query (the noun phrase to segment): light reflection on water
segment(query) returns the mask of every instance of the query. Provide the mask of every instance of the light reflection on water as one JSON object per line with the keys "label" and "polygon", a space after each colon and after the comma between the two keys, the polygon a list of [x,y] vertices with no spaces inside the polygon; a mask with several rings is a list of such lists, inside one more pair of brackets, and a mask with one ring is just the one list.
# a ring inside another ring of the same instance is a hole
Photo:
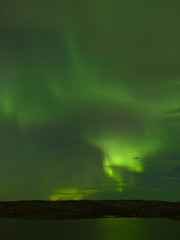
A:
{"label": "light reflection on water", "polygon": [[72,240],[76,239],[81,240],[179,240],[180,234],[180,222],[171,220],[163,219],[117,219],[113,218],[105,219],[97,219],[75,220],[30,220],[8,219],[4,219],[0,218],[0,236],[2,240],[60,240]]}

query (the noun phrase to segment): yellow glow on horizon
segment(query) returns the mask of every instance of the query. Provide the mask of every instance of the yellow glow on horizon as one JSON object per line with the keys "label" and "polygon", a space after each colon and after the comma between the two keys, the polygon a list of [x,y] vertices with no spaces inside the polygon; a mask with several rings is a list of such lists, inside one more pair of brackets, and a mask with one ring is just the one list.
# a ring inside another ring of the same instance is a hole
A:
{"label": "yellow glow on horizon", "polygon": [[54,192],[50,197],[51,202],[52,201],[65,200],[82,200],[86,198],[87,198],[93,194],[97,192],[97,190],[93,189],[86,189],[82,190],[76,189],[59,189],[55,191]]}

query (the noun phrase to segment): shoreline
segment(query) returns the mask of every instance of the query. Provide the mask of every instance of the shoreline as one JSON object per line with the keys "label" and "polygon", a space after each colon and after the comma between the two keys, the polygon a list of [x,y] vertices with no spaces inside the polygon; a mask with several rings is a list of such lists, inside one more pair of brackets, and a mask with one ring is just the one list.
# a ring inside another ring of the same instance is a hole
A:
{"label": "shoreline", "polygon": [[78,200],[56,201],[32,200],[31,201],[27,200],[28,201],[0,201],[0,218],[11,218],[44,220],[73,219],[107,218],[165,218],[177,220],[180,220],[180,202],[171,202],[151,200]]}

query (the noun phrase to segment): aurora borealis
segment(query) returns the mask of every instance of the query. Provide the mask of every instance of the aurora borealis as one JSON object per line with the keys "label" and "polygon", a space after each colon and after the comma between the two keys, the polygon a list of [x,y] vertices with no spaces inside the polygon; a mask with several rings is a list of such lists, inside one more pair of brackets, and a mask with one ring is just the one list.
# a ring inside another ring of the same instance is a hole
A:
{"label": "aurora borealis", "polygon": [[0,194],[0,200],[49,199],[53,200],[66,199],[152,199],[176,201],[180,198],[180,46],[179,14],[180,6],[179,1],[155,1],[131,0],[123,1],[91,0],[81,1],[65,0],[40,1],[7,0],[2,2],[0,13]]}

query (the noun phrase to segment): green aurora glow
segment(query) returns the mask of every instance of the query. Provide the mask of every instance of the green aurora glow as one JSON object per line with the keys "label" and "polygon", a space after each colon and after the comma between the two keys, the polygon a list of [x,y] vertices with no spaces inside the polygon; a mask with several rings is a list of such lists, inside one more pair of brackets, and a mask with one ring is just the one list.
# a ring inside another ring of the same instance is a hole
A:
{"label": "green aurora glow", "polygon": [[180,174],[180,73],[179,69],[180,49],[179,45],[180,33],[178,26],[180,5],[178,1],[168,1],[155,3],[129,0],[125,2],[116,0],[110,1],[80,1],[76,3],[70,0],[66,1],[45,1],[36,3],[20,1],[18,6],[14,0],[9,0],[2,3],[3,14],[0,14],[0,115],[0,200],[39,199],[81,199],[85,198],[98,199],[140,198],[145,199],[179,200]]}

